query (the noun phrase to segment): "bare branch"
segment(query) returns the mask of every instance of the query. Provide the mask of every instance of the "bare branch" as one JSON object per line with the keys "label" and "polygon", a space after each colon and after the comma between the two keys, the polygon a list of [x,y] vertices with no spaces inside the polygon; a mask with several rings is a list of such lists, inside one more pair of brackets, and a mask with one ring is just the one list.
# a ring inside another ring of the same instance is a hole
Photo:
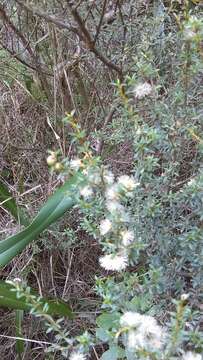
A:
{"label": "bare branch", "polygon": [[[114,114],[117,109],[118,108],[114,106],[110,111],[106,117],[104,121],[103,128],[104,129],[105,129],[107,125],[111,122]],[[97,148],[97,152],[100,156],[102,153],[102,152],[104,145],[104,140],[101,140],[99,143],[98,150]]]}
{"label": "bare branch", "polygon": [[67,1],[68,8],[69,8],[73,17],[77,23],[79,27],[80,31],[84,36],[86,43],[87,47],[91,50],[91,49],[93,45],[93,41],[89,32],[87,29],[83,20],[79,14],[76,8],[75,8],[71,5],[69,1]]}
{"label": "bare branch", "polygon": [[100,31],[103,21],[103,20],[105,13],[107,2],[107,0],[104,0],[104,2],[101,15],[99,23],[97,29],[96,34],[94,38],[94,44],[96,44],[97,39],[99,35]]}
{"label": "bare branch", "polygon": [[119,74],[119,78],[121,79],[123,78],[122,69],[107,58],[95,47],[94,41],[86,27],[84,22],[77,10],[77,9],[73,7],[69,0],[67,0],[67,4],[70,10],[73,17],[78,25],[79,29],[57,19],[53,16],[40,11],[41,10],[35,9],[26,4],[21,0],[15,0],[19,5],[31,13],[44,19],[48,22],[50,22],[63,29],[66,29],[73,32],[78,35],[80,39],[84,42],[87,48],[102,62],[110,69],[115,71]]}
{"label": "bare branch", "polygon": [[65,22],[60,20],[53,16],[43,12],[24,3],[23,1],[19,0],[15,0],[20,6],[29,12],[33,13],[32,14],[37,16],[47,21],[48,22],[55,24],[58,27],[64,29],[66,29],[76,34],[81,38],[81,34],[76,27],[72,26]]}
{"label": "bare branch", "polygon": [[34,66],[33,64],[30,64],[20,57],[18,54],[7,47],[0,41],[0,45],[17,60],[24,65],[32,70],[33,70],[39,73],[43,73],[45,75],[53,77],[53,74],[42,69],[41,65],[40,68],[40,72],[39,69],[39,64]]}
{"label": "bare branch", "polygon": [[0,16],[2,19],[4,24],[6,24],[13,32],[16,36],[21,42],[24,47],[29,53],[33,58],[34,54],[34,53],[32,49],[29,44],[29,42],[25,37],[11,21],[7,14],[6,13],[2,5],[0,5]]}
{"label": "bare branch", "polygon": [[29,53],[29,58],[32,60],[29,62],[20,56],[23,53],[15,50],[13,44],[10,46],[2,40],[3,41],[0,41],[1,46],[7,51],[16,59],[24,65],[29,68],[38,72],[38,73],[42,73],[49,76],[53,75],[46,70],[47,69],[44,70],[38,60],[35,53],[30,44],[28,40],[25,36],[14,24],[10,19],[3,7],[4,6],[0,5],[0,19],[1,17],[6,28],[10,30],[12,34],[12,44],[16,40],[21,44],[23,48],[23,52],[27,52],[27,56]]}
{"label": "bare branch", "polygon": [[86,41],[85,40],[86,45],[91,52],[102,62],[109,68],[116,71],[119,75],[120,79],[122,79],[123,78],[122,69],[107,58],[95,47],[95,42],[92,38],[83,21],[76,8],[73,8],[73,7],[69,0],[67,0],[67,4],[76,22],[77,22],[80,29],[80,32],[83,33],[84,36]]}

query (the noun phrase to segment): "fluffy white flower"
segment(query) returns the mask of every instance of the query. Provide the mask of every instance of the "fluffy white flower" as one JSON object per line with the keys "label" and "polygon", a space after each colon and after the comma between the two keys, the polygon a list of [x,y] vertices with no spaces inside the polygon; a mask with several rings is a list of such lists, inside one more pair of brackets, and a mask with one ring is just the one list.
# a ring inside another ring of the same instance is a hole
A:
{"label": "fluffy white flower", "polygon": [[141,315],[142,319],[141,323],[142,331],[147,334],[147,335],[152,333],[152,334],[156,332],[158,330],[159,326],[157,323],[156,319],[154,317],[147,315]]}
{"label": "fluffy white flower", "polygon": [[114,180],[114,175],[111,171],[107,170],[104,170],[103,175],[103,180],[106,184],[111,185],[113,184]]}
{"label": "fluffy white flower", "polygon": [[127,256],[123,255],[120,255],[108,254],[101,257],[100,257],[99,261],[101,266],[107,270],[116,271],[120,271],[124,270],[127,266],[128,264],[128,260]]}
{"label": "fluffy white flower", "polygon": [[181,295],[181,301],[187,301],[189,299],[190,295],[186,293],[185,293]]}
{"label": "fluffy white flower", "polygon": [[142,320],[142,315],[136,312],[135,312],[130,311],[125,313],[121,316],[120,321],[121,326],[126,327],[124,326],[136,328],[141,324]]}
{"label": "fluffy white flower", "polygon": [[110,220],[109,219],[105,219],[101,221],[100,226],[100,233],[101,235],[105,235],[111,230],[112,226],[112,224]]}
{"label": "fluffy white flower", "polygon": [[163,346],[166,333],[162,327],[158,325],[156,320],[152,316],[141,315],[135,312],[126,312],[120,319],[120,325],[126,327],[124,326],[131,327],[127,335],[127,339],[128,347],[136,349],[147,348],[159,349]]}
{"label": "fluffy white flower", "polygon": [[84,187],[80,190],[80,195],[82,196],[86,199],[90,198],[93,194],[93,189],[89,186],[88,185]]}
{"label": "fluffy white flower", "polygon": [[119,193],[118,189],[119,191],[117,184],[115,184],[113,185],[106,190],[106,194],[105,194],[107,199],[109,200],[116,201],[119,199]]}
{"label": "fluffy white flower", "polygon": [[89,182],[93,185],[100,185],[101,183],[101,177],[99,173],[99,172],[94,171],[87,175],[88,177]]}
{"label": "fluffy white flower", "polygon": [[113,201],[107,200],[106,205],[106,206],[108,210],[112,215],[116,217],[116,221],[122,223],[126,223],[130,222],[130,217],[126,210],[126,208],[117,201],[111,200]]}
{"label": "fluffy white flower", "polygon": [[82,162],[79,158],[75,158],[75,159],[70,160],[70,168],[74,170],[74,171],[78,171],[81,167],[82,166]]}
{"label": "fluffy white flower", "polygon": [[202,358],[201,354],[193,353],[195,352],[187,351],[189,352],[185,352],[182,358],[182,360],[202,360]]}
{"label": "fluffy white flower", "polygon": [[123,175],[118,178],[118,184],[123,186],[125,189],[125,190],[129,191],[133,191],[135,187],[139,185],[139,183],[136,183],[134,179],[131,177],[127,175]]}
{"label": "fluffy white flower", "polygon": [[56,165],[55,164],[57,161],[57,157],[55,153],[50,154],[47,158],[47,164],[50,166]]}
{"label": "fluffy white flower", "polygon": [[146,344],[145,337],[144,338],[143,334],[136,332],[138,331],[130,330],[127,335],[127,347],[130,349],[141,349],[145,348]]}
{"label": "fluffy white flower", "polygon": [[122,242],[124,246],[126,246],[130,245],[134,239],[134,235],[133,231],[128,230],[124,230],[121,232]]}
{"label": "fluffy white flower", "polygon": [[140,99],[148,95],[152,92],[152,87],[149,83],[145,82],[144,83],[140,83],[134,87],[136,88],[133,89],[133,93],[136,98]]}
{"label": "fluffy white flower", "polygon": [[109,212],[112,213],[117,213],[125,211],[125,209],[123,205],[122,205],[117,201],[107,201],[106,204],[106,206]]}
{"label": "fluffy white flower", "polygon": [[86,356],[80,352],[72,352],[69,358],[69,360],[85,360],[86,358]]}
{"label": "fluffy white flower", "polygon": [[153,348],[160,349],[163,345],[164,340],[166,335],[165,331],[162,327],[158,325],[156,320],[153,317],[149,316],[143,316],[142,325],[141,323],[140,332],[147,338],[147,342],[148,346]]}

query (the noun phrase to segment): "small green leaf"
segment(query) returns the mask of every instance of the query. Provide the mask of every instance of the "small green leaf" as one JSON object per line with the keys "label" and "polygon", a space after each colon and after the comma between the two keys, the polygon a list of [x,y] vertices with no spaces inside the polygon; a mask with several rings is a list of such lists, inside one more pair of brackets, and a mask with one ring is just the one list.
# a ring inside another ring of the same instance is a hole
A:
{"label": "small green leaf", "polygon": [[[18,310],[30,311],[31,309],[31,305],[26,303],[26,300],[24,296],[20,297],[20,300],[17,296],[16,291],[12,291],[15,289],[12,285],[7,283],[3,281],[0,281],[0,306],[3,307],[11,309]],[[69,306],[66,302],[59,300],[47,298],[41,298],[42,304],[48,304],[48,314],[55,315],[66,316],[70,318],[74,317],[73,316],[72,312]],[[33,289],[29,292],[34,295],[38,296],[36,292]]]}
{"label": "small green leaf", "polygon": [[120,317],[120,314],[118,313],[104,313],[97,317],[96,322],[98,326],[106,330],[108,330],[114,327],[118,321]]}
{"label": "small green leaf", "polygon": [[114,346],[110,347],[110,349],[103,353],[103,354],[100,359],[103,360],[115,360],[123,358],[125,353],[124,349],[120,348],[122,347],[117,346]]}
{"label": "small green leaf", "polygon": [[106,330],[102,328],[97,328],[96,331],[96,337],[103,342],[108,342],[111,338],[111,337],[107,330]]}

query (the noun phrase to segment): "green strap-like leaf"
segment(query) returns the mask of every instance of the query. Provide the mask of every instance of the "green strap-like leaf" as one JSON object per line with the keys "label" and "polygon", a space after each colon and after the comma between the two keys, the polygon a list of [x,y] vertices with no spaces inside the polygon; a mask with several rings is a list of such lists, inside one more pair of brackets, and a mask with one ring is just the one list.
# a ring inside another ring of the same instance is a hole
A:
{"label": "green strap-like leaf", "polygon": [[[22,338],[23,337],[22,332],[22,324],[24,312],[23,310],[16,310],[15,315],[16,313],[15,324],[16,330],[16,334],[15,334],[17,338],[20,337]],[[21,356],[24,351],[24,341],[19,339],[16,339],[16,352],[18,355],[18,359],[21,360],[22,358],[22,356]]]}
{"label": "green strap-like leaf", "polygon": [[[7,283],[3,281],[0,281],[0,307],[3,307],[16,310],[22,310],[27,311],[31,310],[31,305],[26,303],[26,301],[25,297],[17,298],[16,293],[16,291],[13,291],[14,287],[10,284]],[[70,318],[74,317],[73,316],[72,312],[69,306],[66,302],[59,300],[45,298],[41,298],[40,301],[44,304],[48,304],[48,309],[47,313],[53,315],[66,316]],[[31,290],[31,294],[35,295],[38,297],[37,293],[35,291]]]}
{"label": "green strap-like leaf", "polygon": [[83,181],[82,175],[78,173],[69,180],[51,196],[34,219],[29,226],[17,234],[6,239],[0,242],[0,267],[1,267],[7,264],[18,254],[32,241],[38,237],[40,233],[62,216],[63,214],[75,204],[75,198],[73,192],[76,187],[74,186]]}
{"label": "green strap-like leaf", "polygon": [[16,203],[14,198],[13,198],[6,185],[0,180],[0,202],[1,206],[9,212],[13,217],[23,225],[27,226],[28,224],[28,223],[27,219],[23,216],[22,212],[18,207]]}

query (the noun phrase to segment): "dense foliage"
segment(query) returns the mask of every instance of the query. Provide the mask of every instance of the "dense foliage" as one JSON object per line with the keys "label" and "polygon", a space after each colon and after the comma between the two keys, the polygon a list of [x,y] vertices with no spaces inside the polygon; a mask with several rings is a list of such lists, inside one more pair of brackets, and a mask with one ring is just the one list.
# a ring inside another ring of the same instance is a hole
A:
{"label": "dense foliage", "polygon": [[[50,171],[47,177],[44,167],[37,175],[30,168],[30,158],[27,165],[22,165],[21,158],[13,150],[19,146],[11,135],[7,137],[8,117],[17,122],[20,113],[9,114],[2,96],[2,155],[19,176],[15,177],[3,162],[0,187],[0,199],[2,208],[19,220],[19,225],[27,225],[28,216],[24,216],[23,207],[33,216],[32,197],[20,202],[19,194],[31,192],[25,187],[31,182],[33,188],[44,175],[52,188],[64,183],[53,195],[47,194],[48,200],[31,223],[15,235],[2,238],[0,245],[0,264],[5,267],[4,283],[0,284],[0,304],[16,310],[16,350],[19,358],[29,358],[33,349],[24,346],[28,330],[22,329],[25,318],[31,320],[24,311],[29,310],[40,322],[41,329],[30,342],[37,340],[43,349],[42,358],[79,360],[92,359],[112,360],[116,359],[189,360],[200,360],[203,347],[201,331],[202,247],[203,136],[201,100],[202,90],[202,58],[203,24],[201,17],[202,3],[186,1],[108,1],[52,1],[46,2],[13,0],[0,5],[1,25],[1,61],[6,70],[2,76],[1,86],[11,94],[10,101],[21,88],[31,108],[34,104],[46,119],[46,125],[37,123],[36,129],[24,125],[18,135],[27,146],[43,143],[43,153]],[[92,264],[90,297],[72,301],[71,292],[66,296],[72,263],[80,269],[79,257],[68,254],[78,248],[83,257],[89,242],[88,259],[83,271],[87,272],[88,262]],[[43,297],[43,277],[36,277],[35,262],[43,275],[45,268],[39,266],[44,256],[50,265],[49,282],[56,298],[69,301],[75,318],[66,320],[65,302],[51,302]],[[12,182],[18,198],[17,204],[4,184]],[[79,325],[77,314],[90,314],[90,320]],[[64,271],[66,284],[61,292],[59,274]],[[57,266],[58,259],[63,258],[63,267],[59,264],[54,277],[53,272],[53,257]],[[22,250],[40,235],[40,240],[21,255]],[[29,282],[39,289],[39,295],[30,289]],[[60,319],[55,319],[55,312],[65,316]],[[65,220],[60,219],[67,209]],[[6,337],[2,326],[1,333]],[[56,255],[56,246],[60,256]],[[59,284],[56,292],[55,284]]]}

